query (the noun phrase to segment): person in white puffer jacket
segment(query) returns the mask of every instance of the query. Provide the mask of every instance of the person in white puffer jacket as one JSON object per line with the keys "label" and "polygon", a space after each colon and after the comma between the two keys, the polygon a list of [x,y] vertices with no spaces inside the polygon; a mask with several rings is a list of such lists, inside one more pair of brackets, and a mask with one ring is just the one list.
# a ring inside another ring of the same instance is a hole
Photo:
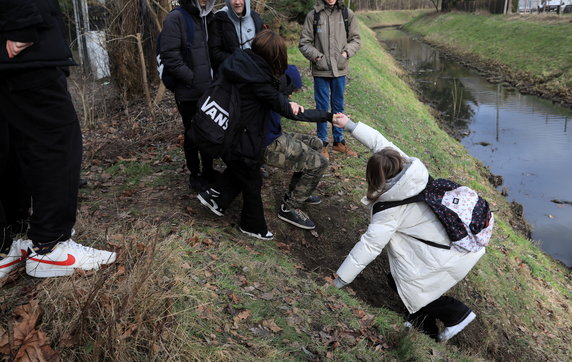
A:
{"label": "person in white puffer jacket", "polygon": [[[367,231],[363,234],[337,271],[337,277],[334,281],[335,286],[340,288],[352,282],[359,273],[382,252],[387,245],[390,268],[390,284],[397,292],[410,314],[406,326],[416,326],[436,340],[445,341],[453,337],[469,324],[477,315],[461,301],[442,295],[464,278],[485,252],[484,248],[476,252],[462,253],[453,248],[446,249],[423,243],[419,239],[426,240],[449,247],[451,242],[443,226],[429,206],[423,202],[417,202],[386,209],[372,215]],[[400,201],[420,193],[426,186],[429,176],[428,170],[418,158],[408,156],[376,130],[366,124],[353,122],[344,114],[337,114],[334,118],[333,124],[350,132],[354,137],[374,152],[367,165],[366,176],[368,183],[368,195],[361,201],[371,209],[376,202]],[[446,326],[440,334],[436,322],[437,318]]]}

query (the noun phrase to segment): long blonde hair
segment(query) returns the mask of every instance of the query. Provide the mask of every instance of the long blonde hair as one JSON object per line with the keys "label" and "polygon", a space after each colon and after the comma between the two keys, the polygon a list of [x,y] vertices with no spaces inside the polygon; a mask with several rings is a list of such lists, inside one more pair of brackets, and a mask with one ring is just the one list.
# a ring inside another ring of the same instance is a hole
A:
{"label": "long blonde hair", "polygon": [[387,180],[397,175],[403,168],[403,166],[406,161],[397,150],[390,148],[385,148],[375,153],[369,158],[366,169],[366,179],[368,184],[367,195],[367,199],[373,201],[377,200],[378,197],[386,191],[386,184]]}

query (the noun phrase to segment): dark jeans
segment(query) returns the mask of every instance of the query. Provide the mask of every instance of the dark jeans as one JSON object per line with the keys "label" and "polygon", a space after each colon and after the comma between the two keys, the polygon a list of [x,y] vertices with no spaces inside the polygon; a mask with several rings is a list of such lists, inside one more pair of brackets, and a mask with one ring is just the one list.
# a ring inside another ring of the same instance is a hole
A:
{"label": "dark jeans", "polygon": [[[191,127],[193,117],[197,110],[197,100],[193,101],[177,101],[177,107],[183,121],[184,129],[184,144],[183,146],[187,167],[193,176],[201,173],[201,164],[199,158],[199,150],[190,137],[189,137],[188,132]],[[212,178],[214,174],[213,167],[213,158],[201,152],[200,153],[202,164],[202,173],[207,177]]]}
{"label": "dark jeans", "polygon": [[[314,94],[317,109],[329,111],[331,105],[331,113],[344,113],[344,95],[346,80],[346,76],[341,76],[339,77],[314,77]],[[316,123],[317,131],[317,136],[324,142],[328,142],[328,122]],[[343,129],[336,127],[332,124],[332,135],[334,142],[341,142],[343,139]]]}
{"label": "dark jeans", "polygon": [[[428,335],[433,338],[436,339],[439,333],[436,321],[439,320],[447,327],[455,325],[461,322],[471,312],[470,308],[460,301],[448,296],[441,296],[414,313],[409,315],[408,321]],[[388,274],[387,276],[390,287],[397,293],[397,289],[395,281],[392,275]]]}
{"label": "dark jeans", "polygon": [[259,167],[250,167],[243,162],[237,161],[225,161],[227,167],[214,188],[221,193],[221,197],[216,202],[221,208],[226,209],[240,193],[242,193],[243,201],[240,223],[240,227],[244,230],[255,233],[260,233],[264,235],[267,231],[267,227],[265,219],[261,196],[262,178],[260,172]]}
{"label": "dark jeans", "polygon": [[[67,82],[63,71],[56,68],[46,68],[11,72],[0,75],[0,151],[0,159],[16,163],[12,170],[19,169],[27,190],[14,192],[30,192],[33,204],[33,213],[30,218],[30,226],[27,236],[36,244],[48,244],[69,239],[76,216],[79,176],[82,156],[82,140],[80,126],[67,87]],[[4,230],[8,227],[8,216],[15,211],[8,201],[2,200],[0,215],[0,227]],[[0,179],[5,181],[11,178],[18,179],[19,175],[11,173],[6,167],[0,170]],[[21,194],[15,196],[16,199],[25,197]]]}

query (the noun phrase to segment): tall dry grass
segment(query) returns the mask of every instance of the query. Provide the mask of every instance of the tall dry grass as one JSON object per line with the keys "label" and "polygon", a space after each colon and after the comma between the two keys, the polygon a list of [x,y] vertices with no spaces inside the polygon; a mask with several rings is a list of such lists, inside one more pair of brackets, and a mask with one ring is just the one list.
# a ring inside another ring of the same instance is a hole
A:
{"label": "tall dry grass", "polygon": [[45,312],[42,327],[50,336],[53,341],[59,341],[56,347],[61,353],[64,360],[107,360],[122,361],[145,360],[180,360],[192,357],[192,351],[186,350],[185,333],[180,330],[178,320],[173,307],[180,292],[174,275],[181,264],[176,251],[177,238],[162,236],[158,228],[143,221],[138,221],[129,228],[130,234],[102,235],[98,238],[112,246],[118,251],[118,260],[112,265],[97,272],[77,273],[72,277],[48,279],[37,287],[37,295]]}

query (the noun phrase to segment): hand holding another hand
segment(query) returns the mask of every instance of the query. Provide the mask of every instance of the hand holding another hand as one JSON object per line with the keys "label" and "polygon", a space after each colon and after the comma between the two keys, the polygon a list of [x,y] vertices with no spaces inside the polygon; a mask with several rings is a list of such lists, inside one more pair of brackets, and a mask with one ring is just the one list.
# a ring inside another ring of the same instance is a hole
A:
{"label": "hand holding another hand", "polygon": [[294,102],[290,102],[290,104],[292,111],[294,115],[298,115],[299,113],[303,113],[304,111],[304,107]]}
{"label": "hand holding another hand", "polygon": [[345,114],[341,113],[338,113],[334,114],[332,122],[333,125],[340,128],[344,128],[349,120],[349,119]]}

